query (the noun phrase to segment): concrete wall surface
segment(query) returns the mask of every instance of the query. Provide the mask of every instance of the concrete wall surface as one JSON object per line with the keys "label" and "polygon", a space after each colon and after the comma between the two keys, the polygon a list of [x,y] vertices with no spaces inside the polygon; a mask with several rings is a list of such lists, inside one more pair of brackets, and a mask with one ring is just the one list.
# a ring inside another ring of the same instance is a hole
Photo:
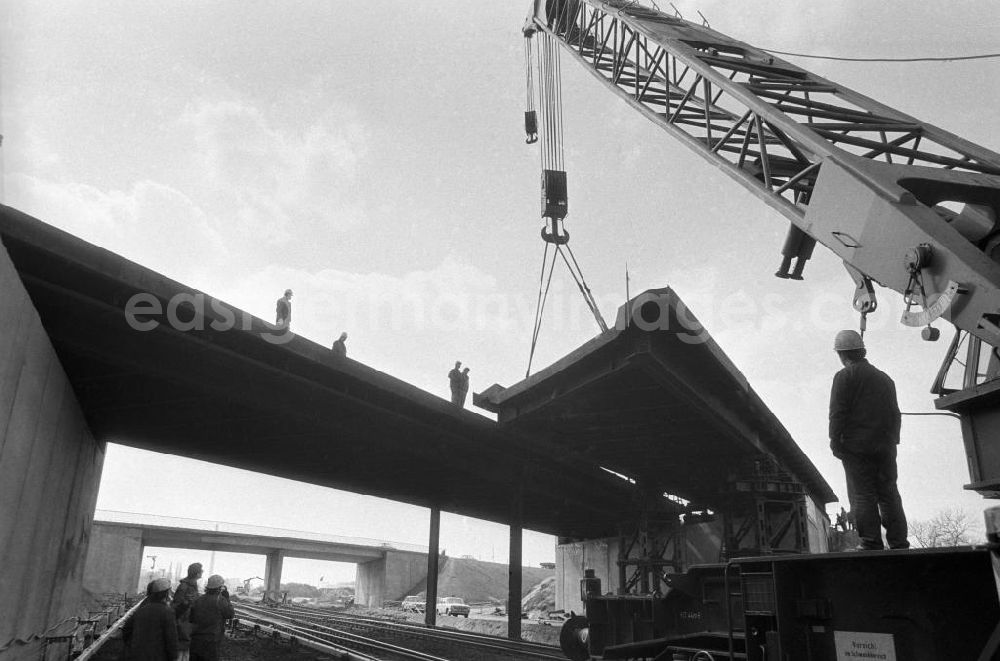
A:
{"label": "concrete wall surface", "polygon": [[123,528],[119,526],[107,526],[95,521],[92,527],[90,543],[85,566],[83,585],[86,590],[93,594],[99,595],[107,592],[126,593],[135,593],[140,580],[143,545],[141,528]]}
{"label": "concrete wall surface", "polygon": [[68,379],[4,246],[0,246],[0,363],[0,596],[0,660],[38,659],[38,643],[32,637],[75,615],[80,603],[85,561],[105,451],[104,446],[92,438]]}
{"label": "concrete wall surface", "polygon": [[413,586],[426,580],[428,559],[427,554],[410,552],[389,551],[386,555],[386,578],[384,586],[385,594],[384,599],[395,600],[402,600]]}
{"label": "concrete wall surface", "polygon": [[421,553],[394,551],[387,551],[384,558],[357,565],[355,589],[355,599],[356,603],[374,607],[381,606],[382,602],[388,600],[402,600],[413,586],[425,580],[427,575],[427,554]]}
{"label": "concrete wall surface", "polygon": [[386,561],[385,558],[364,563],[357,564],[355,587],[355,604],[373,607],[379,607],[385,598],[385,573]]}

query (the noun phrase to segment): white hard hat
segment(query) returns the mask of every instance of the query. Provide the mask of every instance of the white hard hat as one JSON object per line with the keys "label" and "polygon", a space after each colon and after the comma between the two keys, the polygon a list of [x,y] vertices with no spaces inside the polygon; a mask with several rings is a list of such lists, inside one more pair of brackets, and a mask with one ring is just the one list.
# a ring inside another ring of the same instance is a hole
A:
{"label": "white hard hat", "polygon": [[221,588],[226,583],[223,577],[219,575],[213,575],[208,578],[206,585],[206,588],[209,589]]}
{"label": "white hard hat", "polygon": [[861,336],[857,331],[851,330],[842,330],[835,336],[834,347],[834,351],[846,351],[864,349],[864,344]]}

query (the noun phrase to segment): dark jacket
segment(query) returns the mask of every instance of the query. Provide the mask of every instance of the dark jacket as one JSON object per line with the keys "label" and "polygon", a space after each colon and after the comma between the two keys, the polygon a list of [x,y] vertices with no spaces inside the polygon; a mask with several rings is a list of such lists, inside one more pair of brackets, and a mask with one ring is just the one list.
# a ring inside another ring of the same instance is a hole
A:
{"label": "dark jacket", "polygon": [[176,661],[178,650],[177,625],[172,609],[166,603],[146,601],[123,626],[122,635],[128,650],[127,659],[134,661]]}
{"label": "dark jacket", "polygon": [[208,639],[217,642],[221,641],[224,635],[224,621],[234,617],[234,610],[227,596],[220,593],[207,593],[198,598],[191,608],[192,641],[204,640]]}
{"label": "dark jacket", "polygon": [[282,296],[276,303],[276,325],[290,325],[291,309],[291,301]]}
{"label": "dark jacket", "polygon": [[890,377],[870,364],[867,360],[862,359],[843,368],[834,377],[831,393],[829,420],[829,432],[832,450],[837,457],[843,452],[866,454],[876,453],[899,443],[901,418],[894,383]]}
{"label": "dark jacket", "polygon": [[197,579],[188,577],[181,580],[174,594],[171,604],[178,623],[178,638],[181,651],[190,648],[190,633],[191,629],[189,622],[190,607],[199,597]]}
{"label": "dark jacket", "polygon": [[453,368],[448,374],[451,390],[453,393],[457,393],[461,392],[462,384],[462,373],[457,368]]}
{"label": "dark jacket", "polygon": [[346,344],[344,340],[339,339],[333,342],[332,348],[333,354],[339,357],[346,357],[347,352],[346,349]]}

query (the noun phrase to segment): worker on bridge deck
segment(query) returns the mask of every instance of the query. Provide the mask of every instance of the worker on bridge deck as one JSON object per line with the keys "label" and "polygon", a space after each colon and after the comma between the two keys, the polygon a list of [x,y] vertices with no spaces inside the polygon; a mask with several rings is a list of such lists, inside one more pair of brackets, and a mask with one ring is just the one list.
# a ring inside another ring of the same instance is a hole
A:
{"label": "worker on bridge deck", "polygon": [[283,296],[276,301],[276,320],[275,325],[281,328],[289,328],[291,316],[291,300],[293,293],[291,289],[286,289]]}
{"label": "worker on bridge deck", "polygon": [[331,349],[336,357],[346,358],[347,353],[346,346],[346,340],[348,336],[347,332],[342,332],[337,341],[333,341]]}
{"label": "worker on bridge deck", "polygon": [[843,367],[834,377],[831,394],[829,417],[830,446],[833,453],[844,464],[849,501],[860,543],[859,550],[883,550],[882,527],[886,528],[886,540],[891,549],[908,548],[906,520],[897,486],[897,448],[900,438],[900,415],[894,383],[891,378],[868,362],[862,337],[855,330],[844,330],[836,335],[834,346]]}
{"label": "worker on bridge deck", "polygon": [[452,403],[459,406],[464,406],[464,397],[462,393],[462,385],[463,379],[461,371],[462,361],[456,361],[453,369],[449,371],[448,376],[450,384],[451,398]]}
{"label": "worker on bridge deck", "polygon": [[178,633],[176,620],[171,607],[167,604],[170,588],[170,580],[161,577],[149,583],[147,587],[147,597],[145,601],[123,627],[122,636],[127,649],[126,658],[132,661],[175,661],[178,657]]}

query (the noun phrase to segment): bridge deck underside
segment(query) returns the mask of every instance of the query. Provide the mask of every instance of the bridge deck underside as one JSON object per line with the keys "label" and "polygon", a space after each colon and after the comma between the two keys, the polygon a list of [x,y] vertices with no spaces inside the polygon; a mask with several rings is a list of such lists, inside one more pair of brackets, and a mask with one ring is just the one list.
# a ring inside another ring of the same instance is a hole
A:
{"label": "bridge deck underside", "polygon": [[[728,479],[748,472],[756,459],[766,454],[804,485],[819,503],[836,500],[829,486],[772,413],[670,289],[654,291],[656,303],[646,303],[641,325],[634,323],[608,331],[550,367],[509,388],[494,386],[476,395],[475,404],[496,413],[503,428],[544,438],[550,444],[625,476],[703,506],[716,507]],[[624,305],[618,320],[626,318]]]}
{"label": "bridge deck underside", "polygon": [[[200,293],[7,207],[0,207],[0,234],[65,369],[93,433],[100,440],[184,456],[344,490],[373,495],[503,523],[510,522],[516,499],[521,498],[524,528],[557,535],[591,537],[611,533],[630,500],[628,485],[598,468],[529,437],[507,433],[490,420],[352,360],[338,360],[328,349],[298,336],[283,344],[272,343],[273,327],[207,295],[202,330],[180,330],[164,322],[150,331],[137,331],[126,322],[125,306],[134,293],[152,294],[164,309],[174,296]],[[216,331],[209,322],[221,319],[218,309],[250,322],[249,326]],[[193,306],[180,306],[177,317],[195,320]],[[140,318],[166,322],[163,314]]]}

